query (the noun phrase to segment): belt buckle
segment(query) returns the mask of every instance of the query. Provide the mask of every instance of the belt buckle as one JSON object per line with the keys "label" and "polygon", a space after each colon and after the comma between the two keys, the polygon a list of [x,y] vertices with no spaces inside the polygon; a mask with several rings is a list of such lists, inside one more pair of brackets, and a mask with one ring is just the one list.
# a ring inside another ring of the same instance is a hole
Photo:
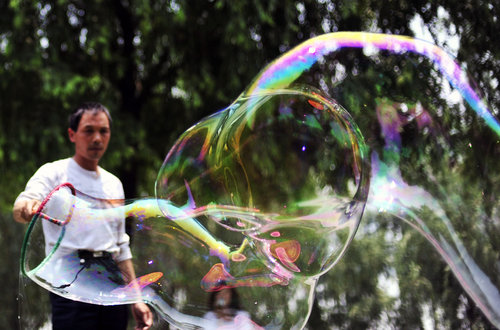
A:
{"label": "belt buckle", "polygon": [[103,251],[94,251],[93,253],[92,251],[92,256],[95,258],[103,257],[104,253]]}

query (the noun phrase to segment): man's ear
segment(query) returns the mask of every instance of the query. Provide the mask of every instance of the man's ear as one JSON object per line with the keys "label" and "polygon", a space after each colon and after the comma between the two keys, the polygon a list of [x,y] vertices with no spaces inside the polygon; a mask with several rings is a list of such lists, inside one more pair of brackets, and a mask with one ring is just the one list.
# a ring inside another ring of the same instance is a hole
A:
{"label": "man's ear", "polygon": [[75,137],[74,137],[76,133],[70,128],[68,128],[68,134],[70,141],[74,143],[75,141]]}

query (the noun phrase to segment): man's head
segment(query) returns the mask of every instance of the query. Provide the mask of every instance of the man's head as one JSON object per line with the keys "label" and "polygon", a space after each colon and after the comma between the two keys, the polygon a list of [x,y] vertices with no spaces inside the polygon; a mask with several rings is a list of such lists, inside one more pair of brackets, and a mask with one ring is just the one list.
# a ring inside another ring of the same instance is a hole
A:
{"label": "man's head", "polygon": [[99,161],[106,150],[108,145],[111,133],[111,117],[108,110],[102,104],[89,102],[81,105],[70,115],[68,133],[70,139],[75,145],[75,154],[74,159],[79,165],[88,170],[96,170]]}
{"label": "man's head", "polygon": [[103,105],[97,102],[85,102],[76,108],[73,112],[68,118],[69,124],[69,128],[76,132],[83,114],[87,112],[95,113],[102,112],[108,117],[110,129],[112,124],[112,119],[110,114],[107,108]]}

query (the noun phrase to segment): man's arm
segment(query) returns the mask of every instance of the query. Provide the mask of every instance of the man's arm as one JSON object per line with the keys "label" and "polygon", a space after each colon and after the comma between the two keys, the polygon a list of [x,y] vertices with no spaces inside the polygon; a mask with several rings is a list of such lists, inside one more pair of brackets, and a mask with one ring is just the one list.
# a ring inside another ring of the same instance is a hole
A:
{"label": "man's arm", "polygon": [[15,220],[20,223],[28,223],[31,219],[38,209],[41,203],[39,200],[33,199],[29,200],[23,199],[18,201],[14,204],[13,211],[13,216]]}
{"label": "man's arm", "polygon": [[[140,302],[132,305],[132,311],[134,318],[136,322],[135,330],[145,330],[149,329],[152,325],[153,321],[153,317],[152,313],[149,308],[145,303]],[[135,273],[131,259],[127,259],[117,263],[123,275],[124,279],[127,284],[135,279]],[[137,290],[141,290],[138,287]]]}

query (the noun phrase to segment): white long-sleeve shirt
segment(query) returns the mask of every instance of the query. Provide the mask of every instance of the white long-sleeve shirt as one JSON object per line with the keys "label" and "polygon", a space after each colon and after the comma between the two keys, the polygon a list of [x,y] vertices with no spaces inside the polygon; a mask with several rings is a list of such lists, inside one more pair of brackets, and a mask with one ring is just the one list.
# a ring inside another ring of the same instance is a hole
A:
{"label": "white long-sleeve shirt", "polygon": [[[117,177],[100,167],[95,171],[88,171],[79,166],[73,158],[67,158],[43,165],[28,182],[24,191],[17,197],[16,201],[21,200],[34,199],[42,201],[54,188],[63,183],[70,182],[78,191],[95,198],[109,200],[124,200],[124,193],[122,183]],[[106,221],[88,221],[84,227],[76,221],[70,221],[66,226],[64,237],[57,250],[75,250],[106,251],[112,253],[117,262],[132,258],[129,246],[129,238],[125,231],[125,220],[123,214],[119,214]],[[53,249],[59,238],[61,230],[60,226],[43,220],[43,225],[45,240],[45,250],[47,255]]]}

